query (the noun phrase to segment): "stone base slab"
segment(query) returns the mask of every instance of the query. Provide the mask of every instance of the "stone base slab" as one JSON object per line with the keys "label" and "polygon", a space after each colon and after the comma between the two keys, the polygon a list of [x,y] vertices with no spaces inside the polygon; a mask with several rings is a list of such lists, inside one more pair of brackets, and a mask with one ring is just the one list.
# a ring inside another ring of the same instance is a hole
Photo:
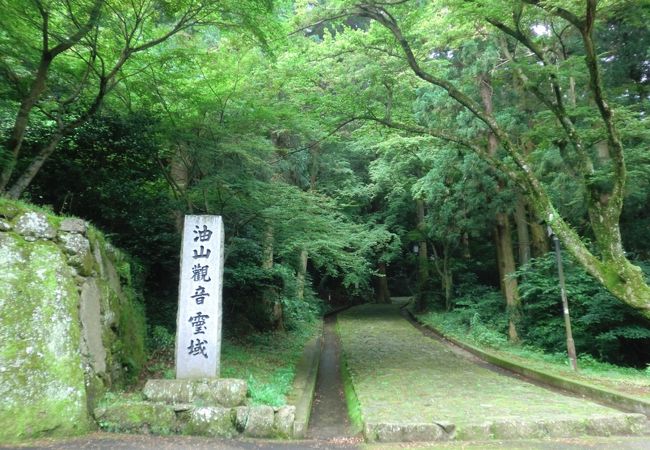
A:
{"label": "stone base slab", "polygon": [[626,413],[615,415],[594,416],[582,419],[568,418],[551,419],[533,422],[529,420],[521,419],[504,420],[487,422],[480,424],[466,426],[457,429],[453,424],[444,422],[415,424],[409,423],[390,423],[364,424],[363,434],[367,442],[404,442],[457,440],[458,441],[484,441],[494,439],[503,440],[568,438],[586,436],[645,435],[650,433],[648,422],[644,414]]}
{"label": "stone base slab", "polygon": [[261,438],[291,438],[295,417],[295,406],[285,406],[278,408],[267,406],[241,406],[235,407],[199,406],[184,404],[173,404],[142,401],[118,403],[95,410],[95,416],[101,428],[105,431],[160,434],[180,434],[230,438],[240,435]]}
{"label": "stone base slab", "polygon": [[246,400],[247,388],[246,381],[238,379],[216,378],[204,378],[195,380],[163,379],[151,379],[147,381],[143,391],[145,398],[150,401],[171,404],[194,404],[204,406],[233,407],[244,405]]}
{"label": "stone base slab", "polygon": [[462,440],[474,440],[497,439],[507,440],[526,439],[566,438],[584,436],[646,435],[649,431],[647,418],[642,414],[626,413],[615,415],[592,416],[581,419],[577,418],[563,419],[550,419],[533,422],[523,419],[502,420],[469,426],[459,429],[457,439]]}
{"label": "stone base slab", "polygon": [[375,424],[367,423],[363,425],[363,434],[367,442],[411,442],[434,441],[442,441],[453,440],[455,437],[455,427],[452,423],[441,423],[379,423]]}

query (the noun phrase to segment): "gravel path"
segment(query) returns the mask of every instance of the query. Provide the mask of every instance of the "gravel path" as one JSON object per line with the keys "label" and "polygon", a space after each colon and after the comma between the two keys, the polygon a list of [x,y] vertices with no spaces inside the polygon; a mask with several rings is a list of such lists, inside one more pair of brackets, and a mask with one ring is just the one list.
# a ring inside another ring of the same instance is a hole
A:
{"label": "gravel path", "polygon": [[[366,437],[371,440],[409,439],[409,434],[425,433],[416,427],[423,424],[438,424],[445,434],[441,438],[472,439],[489,439],[493,438],[514,439],[617,434],[638,432],[648,426],[644,416],[629,414],[578,398],[557,393],[529,383],[505,376],[475,364],[451,351],[447,346],[424,336],[401,316],[397,305],[363,305],[339,314],[338,327],[345,357],[359,402],[366,427]],[[411,426],[410,431],[399,430],[403,426]]]}

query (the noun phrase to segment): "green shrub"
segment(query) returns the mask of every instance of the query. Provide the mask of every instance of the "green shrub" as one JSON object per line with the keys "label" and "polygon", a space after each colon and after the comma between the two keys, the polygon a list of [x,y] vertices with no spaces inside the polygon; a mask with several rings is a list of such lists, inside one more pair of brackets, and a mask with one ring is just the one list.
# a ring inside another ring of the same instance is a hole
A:
{"label": "green shrub", "polygon": [[169,331],[166,327],[159,325],[154,325],[150,330],[148,337],[148,345],[149,349],[154,351],[158,350],[162,350],[173,349],[175,342],[175,338],[174,334]]}
{"label": "green shrub", "polygon": [[421,320],[439,330],[444,334],[455,336],[460,336],[477,344],[495,348],[499,348],[507,344],[507,329],[508,325],[504,299],[499,291],[492,287],[478,284],[473,279],[469,279],[464,283],[459,285],[456,290],[456,297],[454,309],[449,312],[432,312],[421,316]]}
{"label": "green shrub", "polygon": [[[650,329],[647,321],[634,310],[614,297],[597,282],[569,258],[565,255],[564,262],[567,295],[572,322],[573,335],[578,353],[590,355],[604,361],[618,364],[640,366],[645,365],[650,358]],[[519,278],[519,290],[523,305],[523,315],[520,324],[520,335],[528,343],[541,348],[548,352],[564,351],[566,344],[566,340],[556,262],[554,254],[550,253],[542,257],[533,259],[516,273]]]}

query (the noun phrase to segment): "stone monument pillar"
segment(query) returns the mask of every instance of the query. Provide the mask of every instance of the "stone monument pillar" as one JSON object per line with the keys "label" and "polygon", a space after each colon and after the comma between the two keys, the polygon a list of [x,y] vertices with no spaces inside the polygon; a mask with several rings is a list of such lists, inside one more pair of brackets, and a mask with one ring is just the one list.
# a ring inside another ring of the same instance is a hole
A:
{"label": "stone monument pillar", "polygon": [[221,216],[199,215],[185,215],[182,244],[176,340],[176,379],[219,378],[222,325],[222,297],[224,254],[224,229]]}

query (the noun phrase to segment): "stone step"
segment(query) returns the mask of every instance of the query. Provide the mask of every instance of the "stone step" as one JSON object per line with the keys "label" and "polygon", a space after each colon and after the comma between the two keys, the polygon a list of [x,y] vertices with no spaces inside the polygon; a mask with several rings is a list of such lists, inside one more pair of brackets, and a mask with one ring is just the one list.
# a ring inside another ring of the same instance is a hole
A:
{"label": "stone step", "polygon": [[464,425],[458,428],[453,424],[447,422],[411,423],[365,423],[363,433],[367,442],[407,442],[456,440],[461,441],[485,441],[493,439],[503,440],[571,438],[585,436],[648,435],[650,431],[647,418],[641,413],[622,413],[578,418],[562,418],[534,421],[523,419],[498,420]]}
{"label": "stone step", "polygon": [[268,406],[240,406],[234,407],[202,406],[145,401],[133,401],[120,403],[95,409],[95,417],[103,430],[117,432],[196,435],[212,437],[234,437],[240,435],[259,438],[292,438],[296,407],[286,406],[275,408]]}
{"label": "stone step", "polygon": [[235,407],[245,405],[248,386],[245,380],[237,379],[217,378],[219,379],[204,378],[195,380],[161,379],[151,379],[147,381],[143,391],[144,398],[153,402],[159,402],[171,404],[199,404],[203,406]]}

